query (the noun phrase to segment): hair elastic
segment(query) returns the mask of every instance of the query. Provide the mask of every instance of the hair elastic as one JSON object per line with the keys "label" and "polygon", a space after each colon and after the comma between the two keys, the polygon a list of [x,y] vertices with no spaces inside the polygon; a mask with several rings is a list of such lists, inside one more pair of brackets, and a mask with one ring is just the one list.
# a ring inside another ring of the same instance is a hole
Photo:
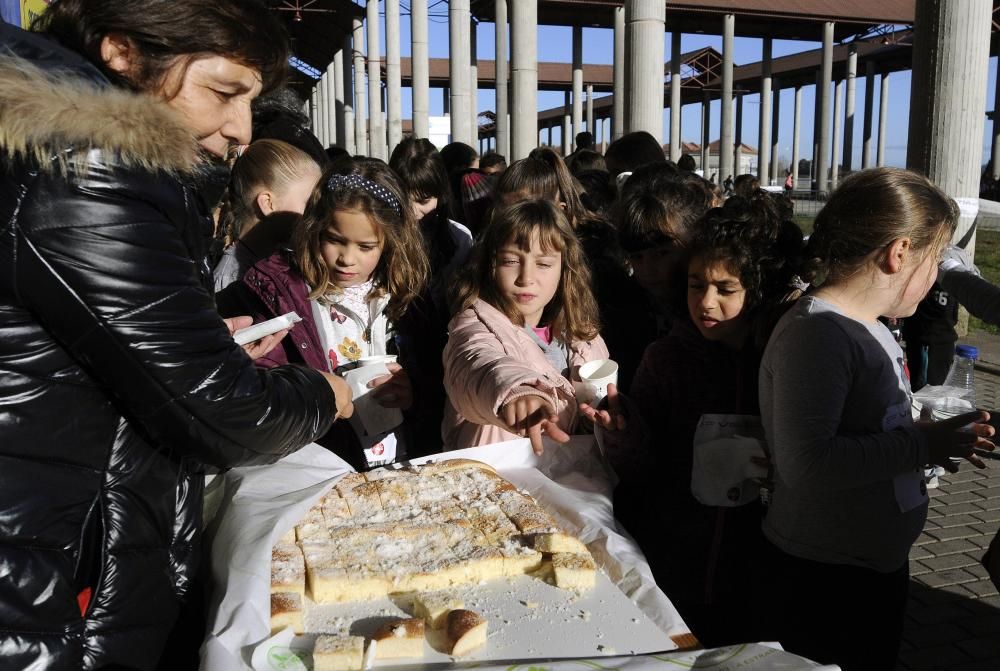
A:
{"label": "hair elastic", "polygon": [[326,189],[331,190],[342,187],[347,188],[358,188],[363,189],[386,206],[393,210],[397,216],[401,216],[402,212],[399,200],[386,188],[355,173],[348,174],[336,174],[331,176],[326,183]]}

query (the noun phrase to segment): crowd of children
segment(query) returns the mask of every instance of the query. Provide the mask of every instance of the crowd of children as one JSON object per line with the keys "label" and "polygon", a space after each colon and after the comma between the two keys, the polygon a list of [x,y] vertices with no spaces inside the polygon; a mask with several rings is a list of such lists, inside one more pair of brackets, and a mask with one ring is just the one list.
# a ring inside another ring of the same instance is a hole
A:
{"label": "crowd of children", "polygon": [[[302,317],[279,347],[256,362],[265,367],[291,362],[340,374],[376,356],[395,356],[369,385],[376,403],[403,411],[401,425],[372,435],[359,418],[337,423],[321,442],[361,470],[404,457],[527,437],[539,453],[545,438],[562,442],[575,432],[594,431],[620,481],[615,496],[616,515],[644,549],[657,579],[701,641],[709,645],[778,638],[789,650],[846,668],[891,668],[900,640],[907,585],[907,552],[923,526],[928,504],[921,467],[967,457],[993,433],[982,412],[931,425],[912,421],[903,352],[879,318],[911,316],[936,279],[938,260],[958,221],[956,204],[922,176],[896,169],[867,170],[845,179],[821,212],[807,245],[794,221],[788,196],[767,193],[748,175],[737,179],[730,197],[702,177],[665,159],[643,134],[632,134],[600,153],[581,149],[568,162],[545,146],[510,164],[493,155],[482,169],[471,147],[450,146],[440,153],[426,140],[406,139],[388,162],[340,156],[322,170],[305,154],[274,140],[252,143],[236,161],[223,230],[230,246],[220,267],[235,280],[216,296],[222,316],[250,314],[258,321],[294,310]],[[574,387],[580,364],[609,357],[619,363],[620,378],[600,404],[579,404]],[[849,617],[862,624],[852,627],[852,643],[833,635]],[[299,218],[271,223],[277,213],[303,212]],[[710,489],[718,478],[729,477],[720,493]],[[718,431],[729,422],[742,432]]]}

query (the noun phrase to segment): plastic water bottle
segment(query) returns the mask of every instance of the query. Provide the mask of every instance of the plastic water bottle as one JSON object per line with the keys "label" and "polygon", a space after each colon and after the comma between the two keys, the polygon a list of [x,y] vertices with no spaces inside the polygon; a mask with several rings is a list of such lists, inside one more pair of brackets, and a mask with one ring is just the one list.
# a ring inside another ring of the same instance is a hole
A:
{"label": "plastic water bottle", "polygon": [[974,369],[975,363],[978,358],[978,348],[970,345],[956,345],[954,360],[943,385],[963,390],[961,397],[975,407],[976,399],[974,376]]}

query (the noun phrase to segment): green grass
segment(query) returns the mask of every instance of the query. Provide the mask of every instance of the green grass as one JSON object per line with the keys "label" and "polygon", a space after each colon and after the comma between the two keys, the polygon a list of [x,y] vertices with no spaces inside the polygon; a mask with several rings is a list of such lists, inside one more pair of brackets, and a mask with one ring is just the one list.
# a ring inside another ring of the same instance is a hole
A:
{"label": "green grass", "polygon": [[[1000,231],[990,231],[978,230],[976,236],[975,262],[982,273],[983,278],[994,284],[1000,284]],[[1000,326],[985,323],[974,317],[970,316],[969,325],[969,332],[981,331],[993,334],[1000,334]]]}

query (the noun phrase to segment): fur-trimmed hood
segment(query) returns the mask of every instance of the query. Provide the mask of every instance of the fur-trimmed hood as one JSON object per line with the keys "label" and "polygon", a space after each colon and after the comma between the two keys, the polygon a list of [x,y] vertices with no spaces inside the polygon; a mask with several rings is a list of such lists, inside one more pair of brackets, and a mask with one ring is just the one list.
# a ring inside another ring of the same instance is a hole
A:
{"label": "fur-trimmed hood", "polygon": [[194,172],[199,164],[199,147],[193,134],[167,105],[149,96],[121,89],[108,84],[103,86],[70,70],[42,70],[32,60],[0,51],[0,152],[33,161],[42,169],[57,169],[69,162],[85,160],[88,150],[96,149],[115,154],[123,166],[162,171],[178,175]]}

